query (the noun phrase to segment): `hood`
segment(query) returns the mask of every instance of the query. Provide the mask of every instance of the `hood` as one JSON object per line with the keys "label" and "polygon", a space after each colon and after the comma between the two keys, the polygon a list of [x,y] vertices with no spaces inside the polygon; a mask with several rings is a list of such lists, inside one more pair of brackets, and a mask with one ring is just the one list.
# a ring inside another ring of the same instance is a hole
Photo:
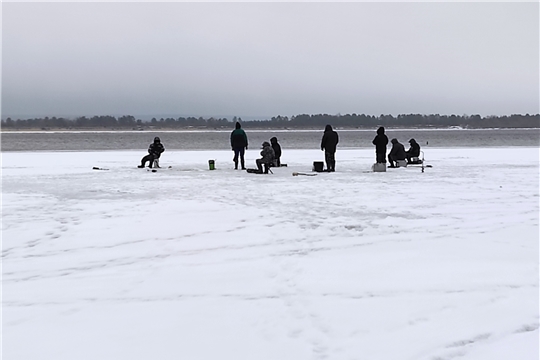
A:
{"label": "hood", "polygon": [[238,122],[236,122],[235,127],[236,129],[240,129],[241,128],[241,124]]}
{"label": "hood", "polygon": [[398,143],[398,140],[395,138],[394,137],[391,141],[392,144],[394,144]]}
{"label": "hood", "polygon": [[325,130],[325,132],[331,131],[333,130],[331,125],[327,124],[329,125],[326,125]]}
{"label": "hood", "polygon": [[409,143],[413,144],[411,143],[416,143],[416,140],[413,138],[409,140]]}
{"label": "hood", "polygon": [[269,143],[266,141],[262,143],[262,147],[266,147],[270,146],[270,143]]}
{"label": "hood", "polygon": [[381,127],[378,128],[377,133],[379,135],[383,135],[385,132],[385,128],[381,126]]}
{"label": "hood", "polygon": [[270,141],[272,144],[276,144],[277,142],[277,138],[276,137],[272,137],[270,140]]}
{"label": "hood", "polygon": [[159,143],[160,142],[160,138],[159,137],[155,137],[154,139],[154,143]]}

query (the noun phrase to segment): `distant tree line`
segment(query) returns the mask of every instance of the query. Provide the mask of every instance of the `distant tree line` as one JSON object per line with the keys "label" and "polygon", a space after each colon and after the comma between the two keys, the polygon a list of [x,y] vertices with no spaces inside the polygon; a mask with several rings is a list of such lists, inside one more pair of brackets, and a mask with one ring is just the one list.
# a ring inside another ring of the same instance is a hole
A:
{"label": "distant tree line", "polygon": [[244,121],[239,117],[233,117],[230,121],[226,118],[181,117],[175,118],[153,118],[149,121],[144,121],[129,115],[119,117],[109,116],[78,117],[74,119],[69,119],[61,117],[52,117],[21,119],[14,120],[10,118],[1,121],[1,127],[7,129],[129,129],[140,130],[156,128],[165,129],[208,128],[212,129],[231,128],[234,122],[241,121],[244,128],[323,128],[327,123],[334,127],[353,128],[373,128],[378,126],[397,127],[443,127],[484,128],[540,128],[540,114],[532,115],[527,115],[516,114],[508,116],[492,116],[482,117],[478,115],[442,115],[436,114],[426,115],[420,114],[382,115],[376,116],[363,114],[359,115],[353,113],[344,115],[318,114],[314,115],[302,114],[290,117],[284,116],[277,116],[270,119]]}

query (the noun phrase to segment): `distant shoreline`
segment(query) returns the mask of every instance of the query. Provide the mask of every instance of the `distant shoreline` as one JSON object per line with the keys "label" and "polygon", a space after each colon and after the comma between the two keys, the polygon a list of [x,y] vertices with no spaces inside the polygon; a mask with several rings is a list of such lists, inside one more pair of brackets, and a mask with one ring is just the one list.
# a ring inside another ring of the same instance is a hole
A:
{"label": "distant shoreline", "polygon": [[[229,132],[233,130],[232,128],[211,128],[201,127],[179,128],[157,128],[128,129],[118,128],[33,128],[25,129],[21,128],[17,129],[10,128],[4,129],[0,129],[0,133],[128,133],[151,132],[167,132],[171,133],[202,132]],[[398,127],[386,126],[386,130],[409,131],[468,131],[491,130],[497,131],[506,130],[540,130],[540,127],[525,127],[481,128],[477,127],[473,128],[453,127]],[[272,128],[244,127],[245,131],[262,132],[320,132],[325,130],[319,127],[279,128]],[[372,128],[344,127],[337,126],[333,129],[341,131],[364,131],[371,132],[376,130],[376,126]]]}

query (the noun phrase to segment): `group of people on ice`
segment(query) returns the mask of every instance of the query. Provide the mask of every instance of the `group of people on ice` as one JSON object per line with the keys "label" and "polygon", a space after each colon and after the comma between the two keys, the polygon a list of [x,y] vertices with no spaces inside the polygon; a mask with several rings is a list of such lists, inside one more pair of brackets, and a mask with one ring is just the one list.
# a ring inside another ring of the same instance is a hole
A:
{"label": "group of people on ice", "polygon": [[[269,168],[273,166],[281,166],[280,158],[281,156],[281,147],[276,137],[271,137],[270,143],[266,141],[262,143],[262,149],[260,153],[261,157],[260,159],[256,159],[257,171],[259,173],[263,173],[267,174],[269,172]],[[236,122],[235,128],[230,135],[230,141],[231,147],[234,152],[233,161],[235,165],[235,170],[238,170],[238,160],[240,157],[241,169],[246,171],[244,156],[245,152],[248,148],[248,141],[247,136],[240,123]]]}
{"label": "group of people on ice", "polygon": [[[398,167],[398,161],[406,161],[410,164],[416,164],[421,163],[420,157],[420,146],[413,137],[410,141],[409,139],[410,147],[406,152],[403,145],[395,138],[391,139],[392,147],[388,155],[389,168],[393,168]],[[339,139],[337,132],[332,129],[331,125],[326,125],[324,134],[321,141],[321,148],[325,153],[325,160],[328,172],[335,172],[335,155],[336,149]],[[376,136],[372,142],[376,149],[376,162],[386,164],[386,154],[388,142],[388,138],[385,133],[385,129],[382,126],[378,128]]]}
{"label": "group of people on ice", "polygon": [[[403,145],[394,137],[391,141],[392,147],[388,155],[389,168],[399,167],[400,162],[405,161],[410,164],[416,164],[421,163],[420,157],[420,146],[414,138],[409,140],[410,148],[406,151]],[[252,172],[263,174],[268,174],[270,167],[279,167],[282,165],[280,160],[282,152],[281,147],[276,137],[272,137],[269,142],[265,141],[262,143],[261,158],[256,159],[257,170]],[[240,123],[236,122],[235,127],[230,136],[230,142],[231,148],[234,153],[233,161],[235,170],[237,170],[239,159],[242,170],[250,170],[245,168],[245,152],[248,148],[248,138]],[[326,125],[320,147],[325,154],[326,171],[331,172],[335,172],[335,155],[339,139],[338,133],[333,129],[331,125]],[[148,161],[150,169],[154,166],[159,167],[159,159],[161,155],[165,150],[161,142],[159,137],[155,137],[153,143],[149,146],[147,155],[142,158],[140,168],[144,168]],[[388,140],[384,127],[378,127],[376,136],[372,142],[376,150],[376,163],[381,164],[386,164],[386,155]]]}
{"label": "group of people on ice", "polygon": [[[419,160],[420,152],[420,146],[414,138],[409,140],[410,148],[406,152],[404,146],[395,138],[391,139],[392,147],[388,155],[388,161],[390,164],[390,168],[398,167],[398,161],[406,161],[410,164],[417,164],[422,162]],[[336,149],[339,139],[337,132],[332,129],[331,125],[326,125],[324,133],[321,142],[321,148],[325,153],[325,160],[328,172],[335,172],[335,155]],[[386,154],[388,142],[388,137],[386,136],[384,127],[379,127],[376,136],[372,142],[376,147],[376,162],[386,164]]]}
{"label": "group of people on ice", "polygon": [[[415,164],[420,163],[419,157],[420,155],[420,146],[413,137],[409,140],[410,148],[406,152],[403,145],[394,137],[391,141],[392,147],[388,155],[388,162],[390,163],[389,168],[396,168],[399,161],[406,161],[410,164]],[[378,127],[377,134],[372,143],[376,148],[376,163],[386,163],[386,154],[388,141],[388,137],[386,136],[384,127]]]}

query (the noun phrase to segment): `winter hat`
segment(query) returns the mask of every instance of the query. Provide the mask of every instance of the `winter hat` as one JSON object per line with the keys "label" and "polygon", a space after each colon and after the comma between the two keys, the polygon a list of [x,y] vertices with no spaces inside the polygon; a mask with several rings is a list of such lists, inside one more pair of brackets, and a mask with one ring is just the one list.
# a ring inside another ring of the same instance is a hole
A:
{"label": "winter hat", "polygon": [[394,137],[391,141],[391,143],[396,144],[394,143],[398,143],[398,140],[395,138]]}
{"label": "winter hat", "polygon": [[269,144],[267,141],[263,142],[262,145],[263,147],[270,146],[270,142]]}
{"label": "winter hat", "polygon": [[159,137],[155,137],[154,140],[154,142],[160,142],[160,138]]}

